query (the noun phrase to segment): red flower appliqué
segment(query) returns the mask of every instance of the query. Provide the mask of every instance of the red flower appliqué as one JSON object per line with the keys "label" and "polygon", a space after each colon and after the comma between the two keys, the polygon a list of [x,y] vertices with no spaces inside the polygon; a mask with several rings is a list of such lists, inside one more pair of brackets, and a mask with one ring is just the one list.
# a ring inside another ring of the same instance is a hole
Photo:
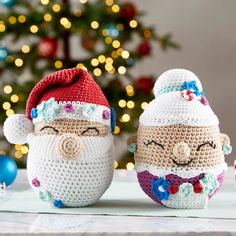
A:
{"label": "red flower appliqu\u00e9", "polygon": [[192,101],[196,96],[192,90],[184,90],[180,92],[181,96],[185,99],[189,101]]}
{"label": "red flower appliqu\u00e9", "polygon": [[197,193],[201,193],[203,191],[203,187],[200,183],[196,183],[195,185],[194,183],[194,192]]}
{"label": "red flower appliqu\u00e9", "polygon": [[169,193],[172,194],[176,194],[179,190],[179,186],[175,184],[171,184],[168,188]]}

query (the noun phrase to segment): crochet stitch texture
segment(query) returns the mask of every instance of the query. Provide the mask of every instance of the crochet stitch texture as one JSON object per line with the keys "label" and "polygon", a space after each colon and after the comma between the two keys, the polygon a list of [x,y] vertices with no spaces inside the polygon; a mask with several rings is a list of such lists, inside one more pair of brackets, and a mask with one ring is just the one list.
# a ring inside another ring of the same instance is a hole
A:
{"label": "crochet stitch texture", "polygon": [[143,191],[152,199],[156,202],[162,205],[173,208],[203,208],[207,207],[208,201],[217,191],[222,184],[227,166],[224,159],[224,153],[229,153],[231,150],[230,141],[227,135],[220,133],[218,125],[219,121],[209,105],[208,101],[204,95],[201,83],[195,74],[189,71],[181,69],[173,69],[162,74],[156,81],[154,88],[155,99],[151,101],[140,117],[139,121],[140,123],[136,137],[131,137],[128,141],[130,151],[134,152],[135,164],[139,183]]}
{"label": "crochet stitch texture", "polygon": [[29,182],[31,186],[41,200],[50,203],[52,206],[60,208],[67,207],[80,207],[90,205],[96,202],[104,193],[110,185],[113,177],[114,162],[113,153],[113,140],[112,131],[115,125],[115,112],[111,109],[107,100],[99,87],[93,79],[85,70],[75,68],[58,71],[43,78],[32,90],[27,101],[26,112],[26,116],[17,114],[10,117],[4,122],[4,133],[9,142],[14,144],[29,143],[29,150],[27,162],[27,173]]}

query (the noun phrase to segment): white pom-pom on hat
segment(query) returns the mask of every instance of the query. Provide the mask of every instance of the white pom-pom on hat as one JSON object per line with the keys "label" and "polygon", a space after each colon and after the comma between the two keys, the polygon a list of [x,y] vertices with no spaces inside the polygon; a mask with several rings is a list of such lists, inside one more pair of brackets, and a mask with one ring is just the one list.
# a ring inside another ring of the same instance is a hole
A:
{"label": "white pom-pom on hat", "polygon": [[20,114],[16,114],[7,118],[4,123],[3,131],[5,136],[8,141],[9,142],[13,144],[23,144],[27,142],[27,138],[28,134],[33,132],[33,126],[32,122],[28,119],[27,119],[25,115]]}

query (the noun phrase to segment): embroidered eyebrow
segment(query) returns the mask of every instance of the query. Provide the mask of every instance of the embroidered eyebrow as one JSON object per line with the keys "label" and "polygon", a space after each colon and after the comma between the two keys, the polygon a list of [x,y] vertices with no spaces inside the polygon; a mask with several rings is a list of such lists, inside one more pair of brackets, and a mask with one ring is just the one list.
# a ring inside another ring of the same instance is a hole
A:
{"label": "embroidered eyebrow", "polygon": [[147,147],[151,144],[154,143],[154,144],[160,146],[164,151],[164,146],[161,144],[153,140],[149,140],[145,143],[146,142],[143,142],[146,147]]}
{"label": "embroidered eyebrow", "polygon": [[100,134],[99,130],[95,127],[89,127],[80,134],[82,135],[89,131],[90,130],[94,130],[99,134]]}
{"label": "embroidered eyebrow", "polygon": [[40,131],[44,131],[43,130],[48,128],[52,129],[56,132],[58,133],[59,131],[53,127],[51,126],[44,126],[44,127],[40,129]]}
{"label": "embroidered eyebrow", "polygon": [[208,144],[208,145],[214,149],[216,148],[216,144],[213,143],[213,141],[210,142],[208,141],[203,143],[199,145],[198,144],[197,150],[198,152],[201,148],[202,147]]}

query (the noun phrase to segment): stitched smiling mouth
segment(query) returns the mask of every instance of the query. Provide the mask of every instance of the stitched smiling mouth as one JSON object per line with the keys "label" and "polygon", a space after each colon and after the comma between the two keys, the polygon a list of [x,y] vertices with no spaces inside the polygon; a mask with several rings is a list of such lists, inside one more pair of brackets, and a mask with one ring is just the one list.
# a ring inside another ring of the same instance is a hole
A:
{"label": "stitched smiling mouth", "polygon": [[171,158],[171,159],[176,165],[181,166],[186,166],[190,164],[193,160],[194,159],[190,159],[187,163],[180,163],[175,160]]}

